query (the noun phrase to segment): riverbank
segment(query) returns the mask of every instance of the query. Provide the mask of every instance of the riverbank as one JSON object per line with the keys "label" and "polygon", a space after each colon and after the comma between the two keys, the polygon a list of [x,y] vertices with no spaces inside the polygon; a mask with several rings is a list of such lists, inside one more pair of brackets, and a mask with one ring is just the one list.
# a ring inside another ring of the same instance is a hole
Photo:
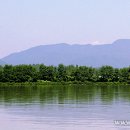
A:
{"label": "riverbank", "polygon": [[38,82],[23,82],[19,83],[11,82],[7,82],[3,83],[5,82],[0,82],[0,88],[1,86],[3,87],[7,87],[5,86],[10,87],[14,86],[16,87],[29,86],[27,87],[42,86],[53,85],[53,86],[57,85],[55,86],[60,85],[75,85],[84,86],[82,85],[86,86],[84,85],[89,86],[130,86],[130,84],[126,82],[87,82],[89,81],[83,82],[72,81],[74,82],[70,81],[72,82],[62,82],[64,81],[60,82],[56,82],[44,81],[40,81]]}

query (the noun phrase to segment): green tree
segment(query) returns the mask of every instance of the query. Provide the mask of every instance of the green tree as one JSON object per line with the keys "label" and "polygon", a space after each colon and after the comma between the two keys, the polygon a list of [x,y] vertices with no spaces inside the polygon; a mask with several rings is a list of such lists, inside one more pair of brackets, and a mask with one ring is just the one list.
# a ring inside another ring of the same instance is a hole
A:
{"label": "green tree", "polygon": [[11,65],[5,65],[3,69],[3,82],[13,82],[14,80],[14,73],[13,66]]}
{"label": "green tree", "polygon": [[112,81],[113,79],[114,70],[112,66],[102,66],[99,70],[100,75],[99,79],[100,77],[100,81],[105,82]]}
{"label": "green tree", "polygon": [[3,80],[3,68],[4,67],[0,66],[0,82],[4,81]]}
{"label": "green tree", "polygon": [[113,77],[112,81],[116,82],[119,81],[120,75],[120,70],[117,68],[115,68],[113,73]]}
{"label": "green tree", "polygon": [[127,82],[129,77],[129,68],[121,68],[120,71],[120,75],[119,80],[122,82]]}
{"label": "green tree", "polygon": [[57,77],[59,81],[66,81],[67,79],[67,73],[66,68],[63,64],[59,64],[58,69],[57,67],[58,73]]}
{"label": "green tree", "polygon": [[37,75],[36,70],[33,66],[29,65],[18,65],[14,67],[14,74],[15,82],[28,82],[26,81],[31,82],[37,81]]}
{"label": "green tree", "polygon": [[43,64],[41,64],[39,68],[39,75],[41,80],[54,81],[54,80],[56,76],[55,72],[56,73],[55,71],[55,67],[51,66],[46,66]]}
{"label": "green tree", "polygon": [[66,73],[67,77],[67,81],[74,81],[74,77],[73,72],[75,72],[75,68],[76,69],[74,65],[68,65],[70,66],[66,66],[66,71],[67,75]]}

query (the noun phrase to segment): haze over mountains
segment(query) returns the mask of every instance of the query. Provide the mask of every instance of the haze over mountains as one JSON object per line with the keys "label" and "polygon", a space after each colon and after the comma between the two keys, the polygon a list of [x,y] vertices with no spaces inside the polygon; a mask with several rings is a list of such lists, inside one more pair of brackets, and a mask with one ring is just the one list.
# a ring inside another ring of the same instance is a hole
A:
{"label": "haze over mountains", "polygon": [[6,64],[4,61],[0,60],[0,65],[2,65]]}
{"label": "haze over mountains", "polygon": [[116,41],[111,44],[97,45],[89,45],[91,44],[85,45],[77,45],[79,44],[72,45],[66,44],[64,43],[52,45],[43,45],[31,48],[27,50],[12,54],[3,58],[2,57],[2,61],[6,62],[6,63],[15,65],[20,64],[38,64],[42,63],[46,65],[57,65],[61,63],[68,65],[72,64],[75,65],[84,65],[88,66],[99,67],[103,65],[110,65],[114,67],[126,67],[130,65],[130,39],[121,39]]}

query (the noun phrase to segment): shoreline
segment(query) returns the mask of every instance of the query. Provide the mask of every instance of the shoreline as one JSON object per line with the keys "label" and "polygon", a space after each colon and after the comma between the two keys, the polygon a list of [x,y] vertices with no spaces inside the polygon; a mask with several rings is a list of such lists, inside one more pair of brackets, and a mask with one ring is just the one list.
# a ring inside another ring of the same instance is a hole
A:
{"label": "shoreline", "polygon": [[76,82],[78,81],[74,82],[70,81],[72,82],[62,82],[64,81],[60,82],[53,82],[47,81],[43,81],[41,82],[18,82],[20,83],[16,82],[0,82],[0,87],[4,87],[5,86],[10,87],[14,87],[12,86],[16,87],[29,86],[27,87],[40,86],[55,85],[81,85],[86,86],[90,85],[93,86],[91,85],[96,86],[101,86],[99,85],[104,86],[123,86],[121,85],[126,86],[130,86],[130,84],[126,82],[87,82],[89,81],[85,82]]}

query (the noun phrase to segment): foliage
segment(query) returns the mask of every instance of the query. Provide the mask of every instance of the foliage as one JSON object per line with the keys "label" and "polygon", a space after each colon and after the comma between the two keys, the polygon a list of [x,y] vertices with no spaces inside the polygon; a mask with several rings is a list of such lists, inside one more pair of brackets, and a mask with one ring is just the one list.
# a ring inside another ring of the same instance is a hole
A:
{"label": "foliage", "polygon": [[72,65],[66,66],[62,64],[60,64],[56,67],[57,66],[47,66],[43,64],[38,64],[40,65],[18,65],[14,66],[10,65],[0,66],[0,82],[32,82],[43,81],[47,81],[58,82],[56,81],[65,82],[69,82],[67,81],[74,82],[89,82],[87,81],[96,82],[130,82],[130,67],[118,69],[119,68],[114,68],[111,66],[103,66],[99,68],[96,68],[84,66],[80,66],[76,65],[77,66]]}

